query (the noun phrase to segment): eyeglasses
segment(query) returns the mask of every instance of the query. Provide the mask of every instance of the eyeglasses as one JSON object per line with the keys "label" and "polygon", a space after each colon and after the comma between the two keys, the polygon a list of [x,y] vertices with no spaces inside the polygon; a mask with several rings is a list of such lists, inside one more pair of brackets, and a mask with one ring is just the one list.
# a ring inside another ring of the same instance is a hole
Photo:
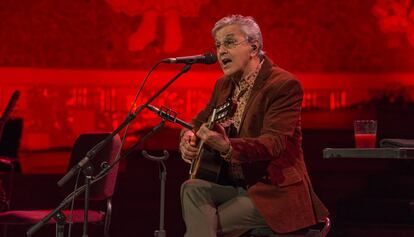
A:
{"label": "eyeglasses", "polygon": [[236,47],[241,44],[247,41],[247,39],[238,42],[237,40],[229,38],[230,39],[226,39],[222,42],[216,42],[215,45],[215,49],[218,51],[220,48],[222,46],[227,49],[231,49]]}

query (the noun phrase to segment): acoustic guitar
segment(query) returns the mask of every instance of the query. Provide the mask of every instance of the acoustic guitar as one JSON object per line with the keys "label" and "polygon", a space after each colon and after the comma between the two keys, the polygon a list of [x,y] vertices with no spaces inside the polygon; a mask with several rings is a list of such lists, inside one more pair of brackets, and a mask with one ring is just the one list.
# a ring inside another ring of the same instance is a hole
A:
{"label": "acoustic guitar", "polygon": [[[224,163],[225,163],[221,157],[220,158],[219,152],[207,146],[204,142],[200,141],[198,145],[198,150],[196,158],[192,160],[189,174],[191,179],[201,179],[215,183],[219,183],[220,177],[223,177]],[[211,130],[213,129],[216,123],[222,122],[226,120],[234,114],[237,105],[229,98],[224,104],[214,109],[210,117],[209,116],[207,127]]]}

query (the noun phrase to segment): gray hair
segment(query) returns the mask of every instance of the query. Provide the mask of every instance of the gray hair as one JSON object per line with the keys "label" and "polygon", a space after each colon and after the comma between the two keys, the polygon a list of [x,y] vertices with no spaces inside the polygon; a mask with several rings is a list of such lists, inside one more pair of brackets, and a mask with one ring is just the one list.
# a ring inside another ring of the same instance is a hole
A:
{"label": "gray hair", "polygon": [[235,15],[232,15],[224,17],[223,18],[216,22],[211,32],[212,33],[212,37],[215,38],[217,31],[226,26],[231,25],[237,25],[241,26],[242,31],[246,36],[249,43],[256,41],[258,42],[258,54],[261,59],[264,55],[265,53],[263,50],[263,40],[261,31],[259,26],[253,17],[249,16]]}

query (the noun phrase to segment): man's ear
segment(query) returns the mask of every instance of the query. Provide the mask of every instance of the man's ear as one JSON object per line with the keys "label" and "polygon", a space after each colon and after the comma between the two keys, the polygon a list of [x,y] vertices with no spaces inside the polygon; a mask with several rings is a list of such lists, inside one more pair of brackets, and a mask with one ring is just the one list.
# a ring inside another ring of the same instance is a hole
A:
{"label": "man's ear", "polygon": [[257,51],[258,48],[256,44],[251,44],[252,51],[251,52],[251,56],[257,56],[258,54],[258,49]]}

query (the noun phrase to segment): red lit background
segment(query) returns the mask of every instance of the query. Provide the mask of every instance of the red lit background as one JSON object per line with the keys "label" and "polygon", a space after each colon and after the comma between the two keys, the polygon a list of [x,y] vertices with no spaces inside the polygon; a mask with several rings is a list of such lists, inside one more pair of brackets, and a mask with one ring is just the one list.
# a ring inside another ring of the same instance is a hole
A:
{"label": "red lit background", "polygon": [[[397,236],[413,236],[414,167],[410,161],[386,159],[322,159],[322,149],[328,147],[350,147],[354,146],[352,120],[370,118],[378,120],[378,138],[414,138],[414,0],[170,0],[0,0],[0,113],[4,110],[13,92],[18,88],[22,93],[12,117],[23,118],[24,125],[18,159],[23,170],[15,178],[12,207],[28,209],[44,208],[60,202],[56,183],[67,169],[72,144],[78,135],[87,131],[112,131],[123,121],[141,82],[152,65],[163,58],[199,54],[212,50],[213,42],[210,31],[216,21],[229,14],[251,15],[259,22],[264,38],[264,51],[281,67],[296,74],[303,85],[305,93],[302,109],[303,147],[309,172],[315,189],[330,211],[334,223],[329,236],[364,236],[368,237]],[[154,162],[142,159],[137,151],[123,161],[114,198],[114,212],[111,236],[151,236],[158,222],[159,198],[159,167]],[[163,105],[175,110],[180,118],[188,121],[202,108],[209,97],[215,81],[222,74],[218,65],[194,65],[191,70],[180,78],[152,103],[159,107]],[[178,127],[168,122],[166,127],[145,144],[145,149],[158,151],[167,148],[170,152],[166,207],[166,226],[169,236],[182,236],[186,228],[180,217],[180,185],[187,177],[188,168],[178,157]],[[181,69],[179,65],[160,65],[150,78],[138,102],[144,102]],[[146,129],[158,123],[160,119],[151,112],[146,111],[137,117],[130,128],[127,147]],[[27,228],[23,227],[14,229],[18,234],[8,236],[23,236]]]}
{"label": "red lit background", "polygon": [[[343,0],[337,1],[323,0],[311,1],[295,0],[285,1],[281,0],[237,1],[199,0],[193,1],[63,0],[18,1],[4,0],[0,3],[0,108],[4,108],[13,90],[21,89],[22,96],[14,115],[25,118],[22,149],[31,150],[70,146],[80,132],[95,130],[112,130],[122,121],[145,74],[156,61],[168,57],[197,54],[211,50],[213,44],[210,31],[215,21],[226,15],[236,13],[253,16],[259,23],[263,32],[265,51],[280,66],[295,73],[305,86],[305,96],[303,106],[304,127],[312,128],[325,127],[348,127],[353,117],[342,116],[349,111],[385,98],[392,103],[396,98],[408,102],[413,100],[414,76],[414,0]],[[215,81],[221,74],[219,67],[194,65],[192,70],[181,78],[153,103],[158,106],[165,105],[177,111],[182,119],[188,120],[204,105]],[[144,90],[141,102],[151,95],[180,69],[176,66],[161,65],[153,75]],[[133,129],[138,130],[158,122],[156,116],[147,112],[141,115],[133,125]]]}

